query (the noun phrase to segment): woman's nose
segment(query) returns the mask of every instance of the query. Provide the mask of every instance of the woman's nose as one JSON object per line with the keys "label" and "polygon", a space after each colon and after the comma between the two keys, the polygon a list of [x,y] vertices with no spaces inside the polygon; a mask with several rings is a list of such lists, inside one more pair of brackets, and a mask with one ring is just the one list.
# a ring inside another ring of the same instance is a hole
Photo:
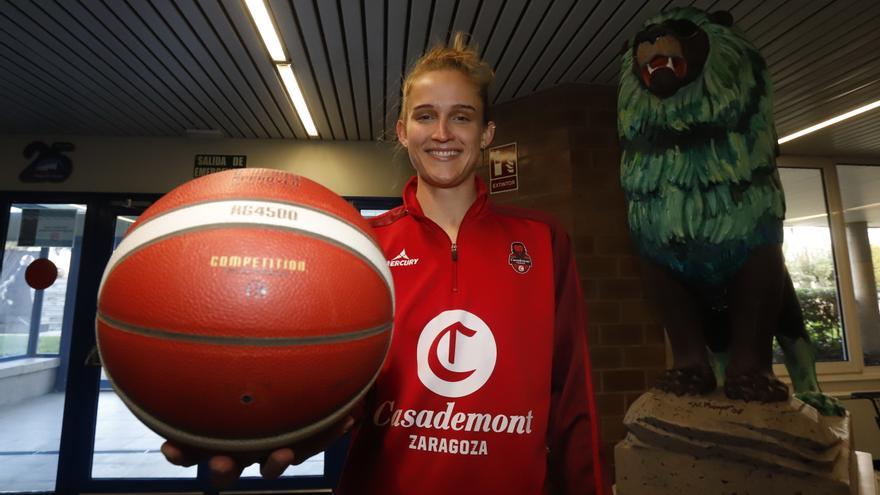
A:
{"label": "woman's nose", "polygon": [[451,135],[449,127],[449,121],[445,118],[438,119],[432,135],[432,139],[439,141],[446,141],[451,139]]}

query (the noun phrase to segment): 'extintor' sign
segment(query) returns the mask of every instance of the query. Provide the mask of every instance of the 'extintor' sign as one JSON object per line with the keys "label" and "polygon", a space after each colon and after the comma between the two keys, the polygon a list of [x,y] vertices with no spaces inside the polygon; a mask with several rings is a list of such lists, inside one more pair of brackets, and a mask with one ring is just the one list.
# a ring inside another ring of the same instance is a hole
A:
{"label": "'extintor' sign", "polygon": [[517,148],[516,143],[511,143],[489,149],[489,190],[490,194],[518,190],[518,185]]}

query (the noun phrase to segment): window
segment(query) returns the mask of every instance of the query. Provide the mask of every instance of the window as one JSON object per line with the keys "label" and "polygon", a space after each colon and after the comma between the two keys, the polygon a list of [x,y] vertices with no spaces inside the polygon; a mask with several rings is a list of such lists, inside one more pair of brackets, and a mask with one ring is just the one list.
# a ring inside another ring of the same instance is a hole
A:
{"label": "window", "polygon": [[366,218],[370,218],[381,215],[387,211],[387,209],[361,209],[359,212]]}
{"label": "window", "polygon": [[[85,206],[70,204],[38,204],[16,203],[9,209],[9,222],[3,255],[2,271],[0,275],[0,359],[58,355],[64,321],[68,283],[73,265],[70,260],[77,250],[75,243],[82,234]],[[50,259],[57,269],[57,278],[46,290],[36,290],[30,287],[25,280],[25,273],[30,264],[40,258]]]}
{"label": "window", "polygon": [[[817,369],[823,389],[830,394],[880,388],[880,318],[878,314],[876,260],[880,255],[880,166],[838,165],[827,159],[782,156],[779,160],[780,174],[786,196],[787,211],[784,225],[786,262],[803,310],[805,323],[817,350]],[[780,377],[788,374],[781,365],[775,365],[774,370]]]}
{"label": "window", "polygon": [[878,279],[880,279],[880,167],[845,165],[837,165],[843,211],[843,218],[846,228],[846,236],[858,322],[865,366],[880,366],[880,311],[878,311]]}
{"label": "window", "polygon": [[[785,168],[779,171],[786,197],[786,218],[783,225],[784,235],[783,250],[786,262],[804,317],[804,322],[811,340],[816,349],[818,362],[847,361],[843,322],[841,315],[837,284],[838,280],[833,257],[832,240],[823,183],[822,170]],[[775,362],[782,362],[780,354],[777,350]]]}

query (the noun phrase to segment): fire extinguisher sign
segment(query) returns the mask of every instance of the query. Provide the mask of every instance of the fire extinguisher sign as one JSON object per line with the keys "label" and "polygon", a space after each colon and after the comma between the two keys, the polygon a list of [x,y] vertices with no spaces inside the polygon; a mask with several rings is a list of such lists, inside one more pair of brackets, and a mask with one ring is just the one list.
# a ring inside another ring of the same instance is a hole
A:
{"label": "fire extinguisher sign", "polygon": [[516,143],[510,143],[489,149],[489,192],[493,194],[510,191],[518,190],[518,184],[517,147]]}

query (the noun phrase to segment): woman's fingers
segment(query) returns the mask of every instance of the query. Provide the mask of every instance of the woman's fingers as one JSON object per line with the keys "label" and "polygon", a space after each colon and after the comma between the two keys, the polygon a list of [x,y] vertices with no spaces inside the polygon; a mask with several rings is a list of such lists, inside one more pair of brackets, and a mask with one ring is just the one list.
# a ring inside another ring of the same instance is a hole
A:
{"label": "woman's fingers", "polygon": [[198,457],[193,453],[183,449],[171,443],[166,441],[161,446],[160,450],[169,462],[178,466],[189,467],[198,463]]}
{"label": "woman's fingers", "polygon": [[282,448],[272,452],[261,465],[261,474],[264,478],[273,479],[280,477],[287,467],[294,463],[295,458],[294,451],[289,448]]}
{"label": "woman's fingers", "polygon": [[296,453],[292,447],[274,450],[265,457],[265,453],[247,453],[231,455],[213,455],[187,449],[166,441],[161,445],[161,451],[169,462],[176,465],[188,467],[197,464],[201,458],[207,458],[213,486],[219,489],[230,489],[239,478],[245,466],[261,460],[260,474],[266,479],[277,479],[291,464],[297,464],[324,450],[336,439],[353,427],[354,419],[348,416],[317,435],[296,445]]}
{"label": "woman's fingers", "polygon": [[211,478],[213,486],[219,489],[227,489],[232,487],[239,478],[244,467],[233,458],[225,455],[217,455],[210,458],[209,463],[209,467],[211,474]]}

